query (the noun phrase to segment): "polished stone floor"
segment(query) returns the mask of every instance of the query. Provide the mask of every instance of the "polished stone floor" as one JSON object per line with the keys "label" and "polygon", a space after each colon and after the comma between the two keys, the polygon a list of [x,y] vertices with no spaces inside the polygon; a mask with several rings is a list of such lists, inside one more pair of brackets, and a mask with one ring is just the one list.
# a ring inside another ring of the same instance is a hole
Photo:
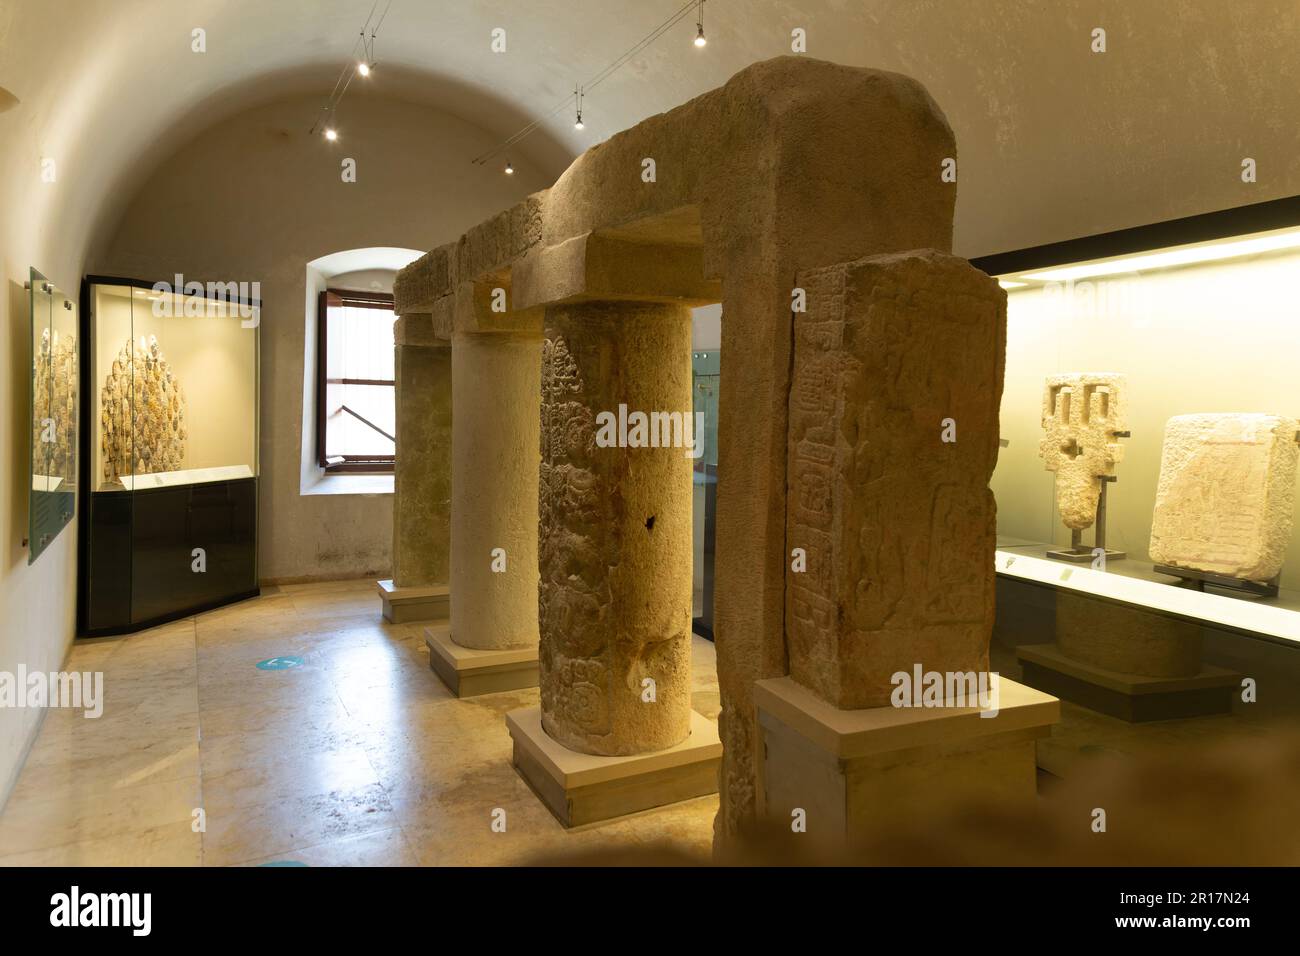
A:
{"label": "polished stone floor", "polygon": [[[268,863],[320,865],[506,864],[590,849],[642,848],[667,843],[703,859],[709,855],[717,797],[708,797],[574,830],[564,830],[513,770],[504,713],[539,703],[536,689],[457,701],[429,669],[421,624],[389,625],[382,621],[373,580],[269,587],[260,598],[126,637],[76,642],[66,670],[104,672],[105,706],[101,719],[85,719],[79,711],[51,709],[0,818],[0,865],[248,865]],[[713,720],[718,714],[718,695],[713,645],[697,637],[694,643],[694,708]],[[257,669],[258,661],[293,656],[302,664],[282,671]],[[493,811],[505,810],[506,832],[493,831]]]}

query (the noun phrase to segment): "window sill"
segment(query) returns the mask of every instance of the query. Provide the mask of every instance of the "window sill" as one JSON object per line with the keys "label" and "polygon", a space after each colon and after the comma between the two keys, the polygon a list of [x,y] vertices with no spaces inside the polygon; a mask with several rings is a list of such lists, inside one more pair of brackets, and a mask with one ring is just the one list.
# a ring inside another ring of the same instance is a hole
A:
{"label": "window sill", "polygon": [[390,474],[371,474],[343,473],[327,474],[318,472],[318,476],[315,481],[304,485],[301,490],[301,495],[375,495],[392,494],[394,490],[394,476]]}

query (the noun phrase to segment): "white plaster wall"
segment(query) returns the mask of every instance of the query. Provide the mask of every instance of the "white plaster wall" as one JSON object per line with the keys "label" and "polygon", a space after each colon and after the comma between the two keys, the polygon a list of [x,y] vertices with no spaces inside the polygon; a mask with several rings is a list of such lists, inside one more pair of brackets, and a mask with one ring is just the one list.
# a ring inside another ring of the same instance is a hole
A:
{"label": "white plaster wall", "polygon": [[[364,92],[349,98],[344,134],[336,145],[305,133],[319,105],[316,97],[289,97],[249,110],[192,136],[159,165],[130,202],[95,269],[103,273],[150,279],[182,271],[188,279],[261,282],[262,313],[261,464],[259,576],[265,581],[388,575],[391,558],[391,496],[380,494],[302,495],[306,335],[305,308],[311,307],[322,277],[308,275],[308,262],[345,249],[378,246],[428,249],[458,237],[463,231],[548,183],[522,170],[515,176],[487,175],[467,161],[492,138],[474,125],[429,107]],[[340,173],[344,158],[357,160],[357,182],[345,184]]]}

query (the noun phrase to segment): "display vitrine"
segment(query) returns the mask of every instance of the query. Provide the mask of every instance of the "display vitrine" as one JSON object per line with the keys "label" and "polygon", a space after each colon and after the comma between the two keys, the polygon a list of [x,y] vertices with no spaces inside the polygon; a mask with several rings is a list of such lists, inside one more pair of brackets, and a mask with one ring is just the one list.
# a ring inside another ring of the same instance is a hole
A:
{"label": "display vitrine", "polygon": [[28,564],[35,562],[65,526],[71,522],[75,508],[77,472],[77,410],[78,406],[77,315],[74,303],[35,269],[31,269],[28,287],[31,328],[30,434]]}
{"label": "display vitrine", "polygon": [[92,276],[83,283],[83,460],[88,471],[88,503],[83,509],[80,572],[79,632],[91,636],[133,630],[256,594],[259,329],[260,301],[231,295],[224,285],[187,284],[184,290],[134,280]]}
{"label": "display vitrine", "polygon": [[1132,720],[1229,710],[1244,679],[1253,678],[1251,638],[1300,650],[1300,528],[1295,518],[1300,439],[1300,295],[1300,199],[1288,199],[975,260],[1008,290],[1008,337],[999,462],[991,484],[998,503],[999,629],[1015,643],[1026,676],[1053,690]]}

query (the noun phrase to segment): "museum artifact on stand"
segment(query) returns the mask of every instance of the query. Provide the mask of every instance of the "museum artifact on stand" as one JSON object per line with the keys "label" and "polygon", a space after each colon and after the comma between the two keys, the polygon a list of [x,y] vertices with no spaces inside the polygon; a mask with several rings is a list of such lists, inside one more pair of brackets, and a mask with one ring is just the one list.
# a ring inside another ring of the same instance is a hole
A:
{"label": "museum artifact on stand", "polygon": [[[1115,469],[1125,450],[1117,439],[1129,436],[1126,421],[1126,383],[1123,375],[1105,372],[1097,373],[1067,373],[1047,377],[1042,399],[1042,425],[1046,435],[1040,440],[1040,454],[1047,470],[1055,473],[1056,504],[1062,521],[1072,532],[1069,550],[1048,550],[1048,557],[1074,562],[1092,562],[1104,556],[1106,561],[1123,559],[1124,552],[1106,549],[1106,519],[1107,485],[1116,480]],[[1083,545],[1082,532],[1095,525],[1093,547]]]}
{"label": "museum artifact on stand", "polygon": [[1295,419],[1264,413],[1200,413],[1172,417],[1166,425],[1159,481],[1157,488],[1149,550],[1155,570],[1189,580],[1202,589],[1206,584],[1267,596],[1278,594],[1278,579],[1292,531],[1300,426]]}

